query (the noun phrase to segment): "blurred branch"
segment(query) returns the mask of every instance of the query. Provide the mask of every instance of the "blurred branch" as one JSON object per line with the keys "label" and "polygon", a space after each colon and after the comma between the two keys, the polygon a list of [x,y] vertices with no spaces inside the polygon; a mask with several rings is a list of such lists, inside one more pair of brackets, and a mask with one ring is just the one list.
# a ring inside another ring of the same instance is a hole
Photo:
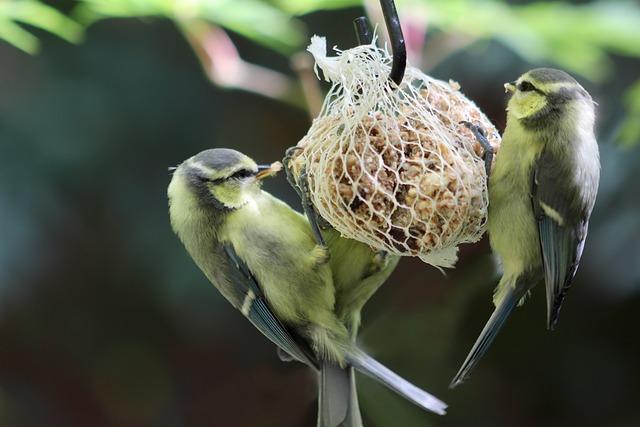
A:
{"label": "blurred branch", "polygon": [[293,55],[291,62],[291,66],[298,76],[306,103],[308,112],[311,120],[318,116],[322,107],[324,98],[319,83],[319,81],[314,71],[314,62],[311,56],[308,52],[301,52]]}
{"label": "blurred branch", "polygon": [[222,29],[202,21],[189,21],[188,23],[180,22],[179,26],[192,47],[210,80],[215,84],[224,87],[241,89],[259,94],[263,96],[292,104],[299,107],[305,107],[299,100],[299,96],[295,96],[297,89],[295,81],[283,74],[268,68],[249,63],[241,58],[234,44],[227,34]]}

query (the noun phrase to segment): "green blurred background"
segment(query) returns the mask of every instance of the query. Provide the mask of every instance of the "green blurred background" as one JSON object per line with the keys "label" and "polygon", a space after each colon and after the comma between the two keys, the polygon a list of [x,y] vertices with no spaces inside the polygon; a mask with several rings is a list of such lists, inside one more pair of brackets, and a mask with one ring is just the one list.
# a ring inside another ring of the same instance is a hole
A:
{"label": "green blurred background", "polygon": [[[355,43],[351,20],[365,13],[381,24],[377,3],[343,0],[98,0],[45,2],[0,0],[0,426],[313,426],[316,420],[314,375],[301,365],[280,363],[273,347],[220,296],[194,265],[169,227],[166,202],[167,168],[210,146],[237,148],[263,163],[277,160],[304,135],[324,84],[315,84],[303,50],[311,34],[327,35],[329,46],[352,47]],[[491,311],[491,293],[497,277],[486,241],[463,247],[459,266],[445,276],[414,259],[406,259],[366,308],[360,343],[378,359],[451,404],[446,418],[424,413],[367,379],[360,378],[361,404],[367,426],[640,426],[640,346],[638,335],[640,304],[640,151],[640,7],[633,1],[566,2],[397,0],[411,60],[434,77],[457,80],[501,130],[504,125],[503,84],[530,68],[547,65],[563,68],[575,75],[599,103],[598,129],[602,164],[602,182],[583,259],[556,332],[545,331],[544,291],[538,288],[528,303],[516,311],[471,380],[453,392],[446,388]],[[295,195],[282,176],[268,182],[265,188],[297,207]]]}

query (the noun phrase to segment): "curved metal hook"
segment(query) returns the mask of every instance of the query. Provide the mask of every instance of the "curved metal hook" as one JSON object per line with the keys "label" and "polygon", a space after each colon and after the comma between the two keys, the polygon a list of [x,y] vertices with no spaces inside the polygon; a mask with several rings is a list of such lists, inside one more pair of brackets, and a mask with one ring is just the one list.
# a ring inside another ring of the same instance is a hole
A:
{"label": "curved metal hook", "polygon": [[380,0],[382,10],[392,47],[393,58],[392,67],[389,77],[399,86],[402,81],[406,67],[406,58],[407,58],[405,42],[397,11],[393,0]]}
{"label": "curved metal hook", "polygon": [[[392,67],[389,78],[399,86],[403,79],[406,67],[406,49],[405,42],[397,11],[393,0],[380,0],[380,4],[391,43],[393,58]],[[354,24],[359,44],[366,44],[371,43],[372,38],[367,21],[365,16],[355,19]]]}
{"label": "curved metal hook", "polygon": [[373,36],[371,32],[369,27],[367,18],[364,16],[354,19],[354,27],[358,43],[360,45],[370,44],[373,40]]}

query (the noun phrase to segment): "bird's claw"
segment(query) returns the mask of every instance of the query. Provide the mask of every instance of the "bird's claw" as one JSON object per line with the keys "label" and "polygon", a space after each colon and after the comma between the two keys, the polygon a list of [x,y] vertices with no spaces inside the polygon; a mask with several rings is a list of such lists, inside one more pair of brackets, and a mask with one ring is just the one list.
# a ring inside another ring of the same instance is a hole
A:
{"label": "bird's claw", "polygon": [[298,177],[295,177],[291,168],[290,163],[292,158],[296,152],[302,150],[302,147],[296,146],[288,148],[285,152],[285,156],[283,159],[283,163],[287,180],[296,192],[301,200],[303,210],[311,226],[316,242],[323,247],[327,247],[320,230],[329,228],[330,226],[323,218],[318,215],[311,201],[311,196],[308,184],[308,175],[305,167],[302,168]]}
{"label": "bird's claw", "polygon": [[460,123],[469,129],[473,134],[476,139],[483,148],[483,158],[485,165],[485,171],[488,178],[491,171],[491,166],[493,161],[493,157],[494,153],[493,148],[487,138],[485,129],[480,126],[467,121],[461,121]]}
{"label": "bird's claw", "polygon": [[387,266],[388,262],[388,252],[384,251],[376,251],[376,252],[368,269],[366,276],[370,276],[379,272],[383,270]]}
{"label": "bird's claw", "polygon": [[320,230],[321,230],[318,221],[319,217],[311,200],[311,196],[308,185],[308,177],[306,168],[303,168],[298,179],[298,193],[301,199],[303,210],[309,222],[316,241],[321,247],[326,247],[326,244]]}
{"label": "bird's claw", "polygon": [[486,133],[485,129],[481,126],[472,123],[468,121],[461,121],[460,124],[462,124],[474,133],[479,133],[482,137],[486,138]]}
{"label": "bird's claw", "polygon": [[301,199],[303,199],[301,192],[296,179],[291,168],[291,162],[295,152],[302,150],[302,147],[292,146],[285,151],[285,155],[282,161],[285,172],[286,179],[290,185],[296,192]]}

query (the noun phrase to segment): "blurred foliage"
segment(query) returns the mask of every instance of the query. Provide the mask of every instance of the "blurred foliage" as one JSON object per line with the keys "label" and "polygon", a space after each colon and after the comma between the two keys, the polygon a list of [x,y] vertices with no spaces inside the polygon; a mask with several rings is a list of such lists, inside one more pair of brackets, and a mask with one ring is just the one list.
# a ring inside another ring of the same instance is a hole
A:
{"label": "blurred foliage", "polygon": [[535,2],[524,5],[511,5],[503,1],[439,0],[407,0],[399,4],[411,3],[417,6],[417,16],[421,16],[437,28],[448,32],[470,36],[473,40],[486,39],[495,39],[508,46],[531,63],[549,62],[593,80],[602,80],[611,69],[608,55],[612,53],[640,57],[640,9],[635,1],[598,1],[579,5],[563,2]]}
{"label": "blurred foliage", "polygon": [[226,28],[243,36],[257,43],[277,50],[283,53],[291,53],[304,43],[305,39],[302,24],[281,10],[264,1],[256,0],[81,0],[73,15],[81,22],[88,24],[100,19],[116,17],[139,17],[160,16],[184,23],[201,19]]}
{"label": "blurred foliage", "polygon": [[26,24],[53,33],[70,42],[79,42],[82,32],[82,26],[55,9],[38,1],[26,0],[0,0],[0,39],[3,39],[24,51],[32,54],[38,52],[39,44],[37,37],[25,29],[19,23]]}
{"label": "blurred foliage", "polygon": [[628,90],[625,99],[627,110],[626,118],[623,123],[620,132],[620,141],[627,146],[631,146],[640,143],[640,79]]}
{"label": "blurred foliage", "polygon": [[[407,13],[439,40],[464,39],[456,48],[449,44],[447,55],[478,41],[495,40],[507,46],[531,64],[550,63],[600,83],[614,73],[610,55],[640,57],[640,6],[633,0],[601,0],[577,4],[557,1],[551,1],[516,4],[495,0],[397,0],[400,14]],[[18,24],[20,22],[49,31],[69,41],[78,41],[82,28],[102,19],[130,17],[162,17],[174,21],[190,41],[213,82],[220,85],[245,89],[301,106],[290,94],[296,91],[286,77],[270,73],[283,88],[275,93],[261,93],[262,89],[251,84],[256,81],[255,69],[251,69],[252,78],[229,82],[206,63],[217,61],[210,54],[202,56],[202,51],[222,51],[200,46],[206,43],[207,33],[202,23],[221,27],[287,56],[303,48],[308,39],[305,26],[297,17],[319,11],[359,6],[364,2],[357,0],[78,0],[68,17],[51,7],[34,0],[0,0],[0,37],[19,48],[30,53],[37,52],[38,39]],[[640,129],[636,119],[640,97],[640,90],[632,90],[626,96],[630,111],[618,137],[628,146],[640,141]],[[233,59],[234,68],[252,68],[237,57]],[[370,12],[377,7],[377,0],[364,0]],[[258,75],[263,76],[265,70],[258,70]]]}
{"label": "blurred foliage", "polygon": [[303,15],[322,10],[326,10],[339,9],[349,7],[360,6],[363,4],[363,0],[273,0],[274,3],[285,12],[294,15]]}
{"label": "blurred foliage", "polygon": [[[639,57],[640,52],[640,9],[635,1],[598,1],[582,4],[574,4],[556,1],[516,5],[494,0],[398,0],[398,7],[410,9],[412,13],[435,30],[465,35],[475,40],[497,39],[531,62],[549,61],[594,80],[601,80],[610,70],[609,53]],[[295,16],[326,10],[357,6],[363,2],[356,0],[93,0],[80,0],[71,15],[85,26],[103,18],[141,17],[162,17],[184,22],[195,19],[202,19],[226,28],[260,44],[287,54],[303,47],[307,40],[303,25]],[[46,29],[68,39],[76,39],[79,28],[77,23],[63,16],[54,9],[36,1],[4,0],[0,5],[0,16],[9,22],[17,20]],[[22,47],[26,42],[9,36],[8,41]]]}
{"label": "blurred foliage", "polygon": [[[94,20],[80,45],[71,45],[23,20],[10,19],[42,43],[41,54],[33,56],[0,42],[0,243],[0,426],[204,426],[298,427],[315,425],[315,379],[304,366],[280,363],[272,345],[217,293],[193,263],[169,226],[166,195],[167,168],[207,147],[233,147],[263,162],[273,161],[304,135],[309,126],[306,112],[283,103],[281,98],[246,92],[246,80],[214,80],[210,74],[218,71],[230,78],[260,63],[259,80],[279,71],[294,86],[296,77],[288,69],[287,48],[268,48],[201,16],[145,9],[150,19],[106,19],[86,2],[43,0],[85,26]],[[446,277],[415,259],[405,259],[365,309],[361,342],[378,360],[451,404],[446,418],[427,415],[367,378],[358,378],[362,409],[366,427],[483,427],[640,426],[640,343],[637,338],[640,303],[640,197],[640,146],[623,149],[601,136],[602,179],[582,261],[557,331],[548,334],[544,326],[544,289],[535,289],[529,302],[517,310],[471,380],[455,392],[446,388],[491,311],[491,291],[497,280],[487,242],[461,247],[461,261]],[[547,64],[548,58],[532,64],[493,34],[499,31],[532,32],[487,16],[481,33],[473,23],[487,7],[510,11],[514,16],[536,5],[522,0],[508,7],[502,2],[397,1],[408,36],[417,22],[427,27],[424,50],[439,46],[440,57],[424,53],[430,75],[455,79],[499,127],[505,115],[501,83],[534,66]],[[627,96],[625,92],[638,78],[640,58],[624,56],[603,42],[596,48],[605,54],[602,82],[581,81],[599,103],[599,135],[619,134],[630,143],[637,139],[637,118],[621,126],[625,113],[638,118],[639,82]],[[351,22],[362,10],[345,8],[357,1],[271,0],[262,4],[289,18],[303,38],[290,44],[294,50],[305,45],[305,32],[328,35],[331,44],[347,47],[355,43]],[[300,201],[281,175],[265,184],[265,189],[296,207]],[[377,1],[366,2],[373,21],[379,22]],[[447,17],[446,9],[462,6],[466,16]],[[536,34],[535,43],[547,44],[549,38]],[[245,88],[241,91],[223,90],[221,86]],[[0,0],[5,21],[7,0]],[[452,47],[447,39],[463,39]],[[616,8],[619,2],[598,2]],[[553,18],[561,30],[566,22]]]}

